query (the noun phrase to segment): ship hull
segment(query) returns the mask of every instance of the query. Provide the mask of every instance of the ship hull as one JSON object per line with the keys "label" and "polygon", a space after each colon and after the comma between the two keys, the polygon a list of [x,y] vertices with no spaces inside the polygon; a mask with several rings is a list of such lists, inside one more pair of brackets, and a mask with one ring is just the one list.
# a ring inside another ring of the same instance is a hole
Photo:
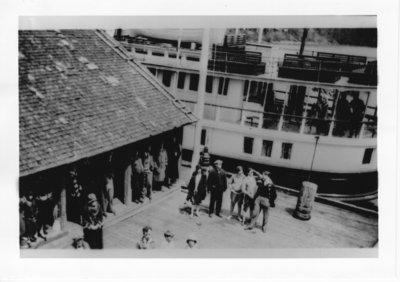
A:
{"label": "ship hull", "polygon": [[[260,172],[267,170],[271,172],[271,177],[275,184],[289,188],[299,190],[303,181],[310,180],[318,185],[318,193],[337,194],[351,195],[368,193],[377,191],[378,183],[378,175],[377,171],[356,173],[338,173],[315,171],[309,172],[311,171],[305,170],[274,166],[270,164],[266,164],[261,162],[254,162],[213,154],[211,154],[213,160],[219,159],[223,161],[223,168],[229,172],[234,172],[236,166],[240,165],[244,167],[244,169],[252,168]],[[192,156],[192,151],[184,148],[182,156],[182,160],[186,161],[190,161]]]}

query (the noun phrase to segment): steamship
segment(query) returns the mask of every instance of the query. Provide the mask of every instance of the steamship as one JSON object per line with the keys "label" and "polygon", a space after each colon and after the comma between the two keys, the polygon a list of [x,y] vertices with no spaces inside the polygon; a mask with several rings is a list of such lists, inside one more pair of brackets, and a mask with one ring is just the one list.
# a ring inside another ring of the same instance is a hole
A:
{"label": "steamship", "polygon": [[[207,146],[212,157],[222,159],[226,170],[233,171],[236,165],[271,171],[275,184],[296,189],[307,179],[317,183],[319,193],[362,196],[375,194],[378,186],[377,163],[377,69],[376,48],[332,46],[331,47],[269,44],[265,42],[246,40],[246,36],[238,32],[230,33],[225,30],[213,29],[210,33],[209,55],[200,141],[201,146]],[[187,107],[196,112],[199,87],[199,76],[202,30],[179,29],[135,29],[123,30],[113,30],[114,37],[132,56],[143,65],[175,96],[186,103]],[[184,127],[182,134],[183,161],[190,161],[193,152],[195,125]],[[349,106],[354,99],[358,100],[360,117],[356,120],[350,117]],[[324,99],[325,112],[322,117],[316,114],[318,103]]]}

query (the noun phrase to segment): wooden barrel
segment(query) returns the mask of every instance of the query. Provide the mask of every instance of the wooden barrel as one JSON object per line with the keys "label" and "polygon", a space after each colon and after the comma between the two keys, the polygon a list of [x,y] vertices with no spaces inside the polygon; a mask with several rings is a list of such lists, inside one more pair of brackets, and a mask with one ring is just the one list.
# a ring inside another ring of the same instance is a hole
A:
{"label": "wooden barrel", "polygon": [[298,197],[296,208],[293,214],[294,217],[303,220],[309,220],[311,217],[311,213],[314,201],[317,191],[318,185],[314,183],[306,181],[302,182],[302,187]]}

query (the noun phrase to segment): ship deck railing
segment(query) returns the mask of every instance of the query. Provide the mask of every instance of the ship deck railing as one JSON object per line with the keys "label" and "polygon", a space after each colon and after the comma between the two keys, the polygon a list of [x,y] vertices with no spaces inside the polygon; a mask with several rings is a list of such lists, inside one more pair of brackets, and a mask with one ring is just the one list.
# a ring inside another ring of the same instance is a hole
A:
{"label": "ship deck railing", "polygon": [[[364,61],[369,59],[365,57],[318,52],[316,56],[302,56],[294,54],[285,54],[285,57],[262,56],[261,53],[248,51],[233,50],[227,51],[210,48],[209,63],[208,67],[210,71],[226,73],[250,75],[271,78],[283,78],[330,83],[336,83],[344,77],[348,79],[348,83],[362,85],[377,86],[376,61]],[[194,49],[187,49],[161,45],[154,45],[144,42],[129,43],[125,41],[120,42],[125,48],[133,53],[136,58],[145,62],[158,64],[173,67],[177,66],[194,70],[198,70],[200,58],[200,50]]]}
{"label": "ship deck railing", "polygon": [[[217,105],[210,103],[205,103],[204,108],[203,119],[234,124],[250,127],[294,133],[332,137],[345,138],[376,138],[377,134],[377,119],[373,116],[365,115],[364,120],[359,122],[330,118],[322,119],[315,117],[307,116],[308,112],[301,115],[291,114],[282,112],[262,111],[252,109],[240,108],[222,105]],[[188,100],[182,99],[193,112],[197,102]]]}
{"label": "ship deck railing", "polygon": [[329,53],[322,53],[318,52],[317,56],[313,56],[292,54],[285,54],[282,62],[278,63],[278,77],[330,83],[334,83],[343,77],[349,77],[349,82],[353,83],[367,85],[377,85],[377,66],[375,62],[368,62],[366,57],[344,55]]}

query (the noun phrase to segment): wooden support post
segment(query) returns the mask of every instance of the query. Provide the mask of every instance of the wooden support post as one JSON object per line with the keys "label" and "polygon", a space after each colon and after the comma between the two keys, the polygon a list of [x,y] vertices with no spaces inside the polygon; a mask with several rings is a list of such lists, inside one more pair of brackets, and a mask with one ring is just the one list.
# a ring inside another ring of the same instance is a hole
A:
{"label": "wooden support post", "polygon": [[131,186],[132,172],[132,167],[129,163],[125,169],[124,176],[124,204],[127,205],[131,204],[132,200],[132,190]]}
{"label": "wooden support post", "polygon": [[65,175],[62,180],[63,180],[61,184],[62,185],[61,189],[60,198],[60,205],[61,213],[60,224],[61,230],[65,230],[67,221],[67,210],[66,191],[66,181]]}

